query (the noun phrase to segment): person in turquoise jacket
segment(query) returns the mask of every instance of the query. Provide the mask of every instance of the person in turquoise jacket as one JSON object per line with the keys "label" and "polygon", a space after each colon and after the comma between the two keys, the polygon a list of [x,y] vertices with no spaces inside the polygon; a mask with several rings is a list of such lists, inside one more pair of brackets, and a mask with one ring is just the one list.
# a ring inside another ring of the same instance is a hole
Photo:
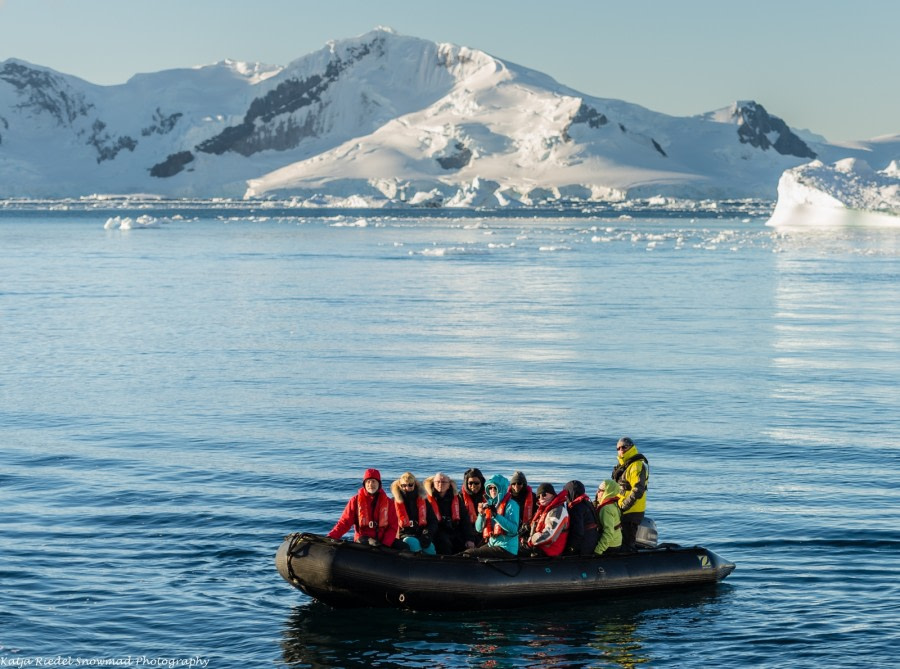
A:
{"label": "person in turquoise jacket", "polygon": [[518,552],[518,530],[520,511],[518,503],[509,495],[509,482],[502,474],[494,474],[485,484],[486,500],[478,505],[478,513],[474,527],[486,540],[484,545],[464,551],[463,555],[479,557],[507,557],[516,556]]}

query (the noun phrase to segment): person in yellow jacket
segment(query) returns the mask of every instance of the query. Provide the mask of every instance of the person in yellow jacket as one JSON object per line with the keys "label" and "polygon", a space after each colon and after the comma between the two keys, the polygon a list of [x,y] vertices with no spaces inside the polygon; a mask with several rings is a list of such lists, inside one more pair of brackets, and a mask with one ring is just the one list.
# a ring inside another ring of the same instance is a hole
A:
{"label": "person in yellow jacket", "polygon": [[618,503],[622,516],[622,550],[636,551],[635,543],[637,530],[644,517],[649,476],[649,464],[647,458],[639,452],[632,439],[628,437],[623,437],[617,441],[617,465],[613,470],[611,478],[618,483],[622,490]]}

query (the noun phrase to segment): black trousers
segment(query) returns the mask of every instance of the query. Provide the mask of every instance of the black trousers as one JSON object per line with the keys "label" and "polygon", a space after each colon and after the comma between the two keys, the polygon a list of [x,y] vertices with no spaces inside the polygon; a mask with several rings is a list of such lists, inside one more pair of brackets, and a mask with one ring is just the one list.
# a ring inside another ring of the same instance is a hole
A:
{"label": "black trousers", "polygon": [[644,512],[624,513],[621,518],[622,528],[622,547],[624,550],[635,551],[637,547],[635,543],[637,530],[644,517]]}

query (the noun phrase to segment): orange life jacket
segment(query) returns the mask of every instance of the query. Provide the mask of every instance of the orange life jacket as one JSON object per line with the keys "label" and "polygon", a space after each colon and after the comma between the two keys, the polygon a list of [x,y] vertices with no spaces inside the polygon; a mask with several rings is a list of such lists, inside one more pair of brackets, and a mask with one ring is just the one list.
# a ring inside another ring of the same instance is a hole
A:
{"label": "orange life jacket", "polygon": [[[470,520],[473,525],[477,517],[477,510],[475,502],[472,498],[466,491],[462,491],[461,495],[465,504]],[[480,501],[484,501],[484,496],[485,495],[481,494],[482,500]]]}
{"label": "orange life jacket", "polygon": [[[511,494],[508,490],[497,506],[495,512],[491,506],[486,506],[484,512],[484,524],[482,532],[482,538],[489,539],[491,535],[498,536],[508,533],[497,523],[493,522],[493,514],[504,515],[507,502],[512,498]],[[531,513],[526,512],[530,518]]]}
{"label": "orange life jacket", "polygon": [[415,526],[424,527],[427,523],[427,515],[425,498],[419,497],[416,498],[417,514],[417,520],[410,519],[406,506],[402,497],[394,500],[399,522],[400,530],[417,527]]}
{"label": "orange life jacket", "polygon": [[[531,486],[526,486],[526,493],[524,501],[524,504],[520,504],[521,510],[520,523],[520,527],[523,525],[529,525],[531,522],[533,517],[535,505],[533,492]],[[505,509],[505,501],[512,495],[508,492],[501,503]]]}
{"label": "orange life jacket", "polygon": [[[458,496],[453,495],[451,503],[451,520],[456,524],[460,519],[460,508]],[[437,519],[442,520],[443,516],[440,510],[437,500],[433,495],[429,495],[428,498]]]}

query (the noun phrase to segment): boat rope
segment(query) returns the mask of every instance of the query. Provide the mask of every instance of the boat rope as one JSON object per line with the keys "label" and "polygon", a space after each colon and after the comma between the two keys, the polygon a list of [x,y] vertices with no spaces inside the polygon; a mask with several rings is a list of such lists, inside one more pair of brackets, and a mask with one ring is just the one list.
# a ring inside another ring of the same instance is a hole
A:
{"label": "boat rope", "polygon": [[497,559],[499,560],[487,559],[481,560],[482,563],[493,568],[502,574],[509,577],[516,577],[522,572],[523,566],[522,560],[517,558],[513,562],[517,567],[516,571],[513,573],[501,568],[502,565],[507,565],[513,561],[508,559]]}
{"label": "boat rope", "polygon": [[306,533],[294,533],[285,538],[290,541],[286,553],[286,567],[288,574],[294,583],[299,580],[293,569],[292,562],[292,558],[296,555],[300,554],[300,550],[294,550],[301,542],[306,542],[302,545],[306,549],[304,553],[308,552],[309,540],[313,536]]}

